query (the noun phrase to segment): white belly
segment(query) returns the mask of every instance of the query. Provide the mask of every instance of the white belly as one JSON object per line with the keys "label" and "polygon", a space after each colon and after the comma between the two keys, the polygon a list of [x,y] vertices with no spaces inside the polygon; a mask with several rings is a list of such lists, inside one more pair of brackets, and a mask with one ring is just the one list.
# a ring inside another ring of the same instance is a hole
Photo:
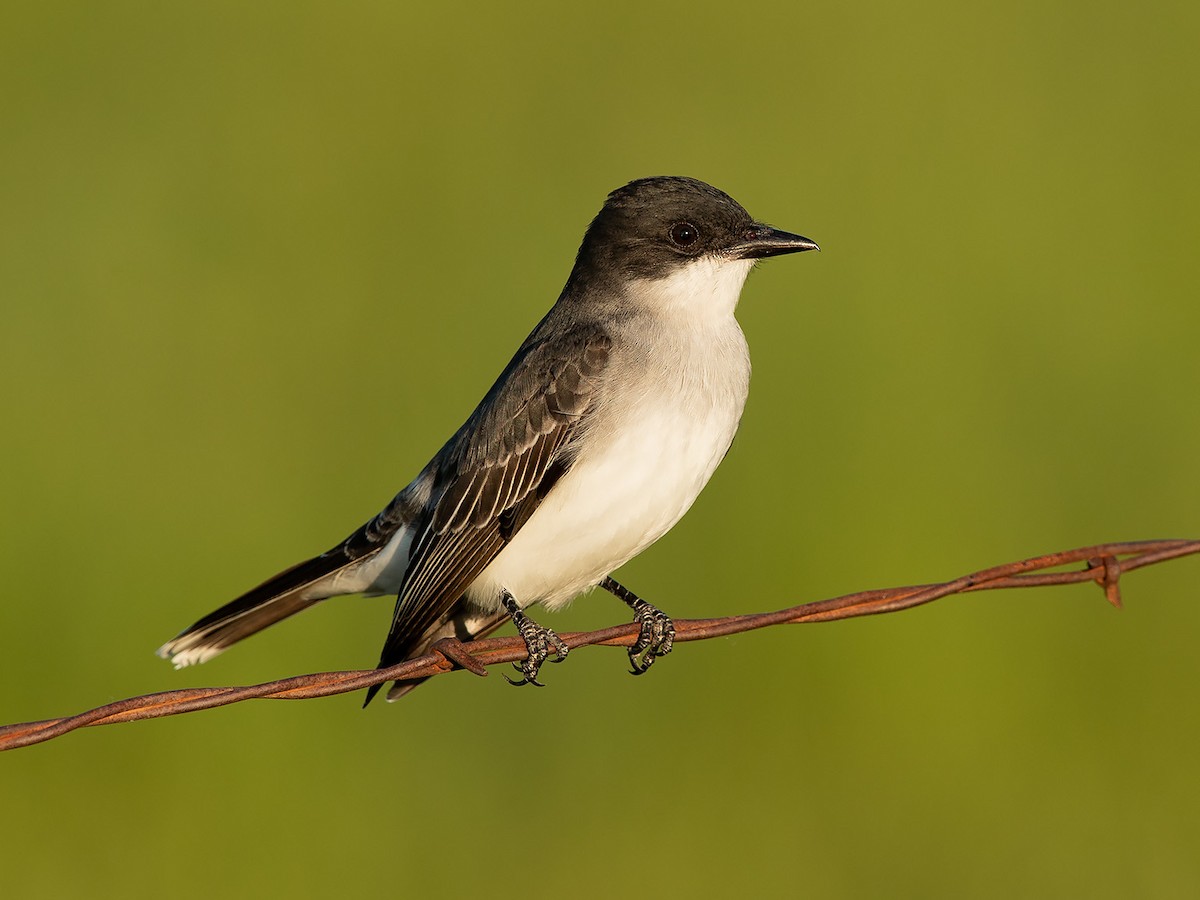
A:
{"label": "white belly", "polygon": [[604,416],[587,435],[585,450],[509,544],[481,574],[467,594],[474,604],[494,609],[502,589],[511,593],[522,607],[538,602],[551,609],[564,605],[663,536],[691,506],[729,448],[740,421],[748,387],[749,365],[741,332],[734,326],[727,340],[715,345],[705,340],[706,348],[720,347],[719,359],[688,360],[690,348],[671,348],[683,351],[677,384],[650,383],[633,399],[623,392],[626,407],[622,416]]}

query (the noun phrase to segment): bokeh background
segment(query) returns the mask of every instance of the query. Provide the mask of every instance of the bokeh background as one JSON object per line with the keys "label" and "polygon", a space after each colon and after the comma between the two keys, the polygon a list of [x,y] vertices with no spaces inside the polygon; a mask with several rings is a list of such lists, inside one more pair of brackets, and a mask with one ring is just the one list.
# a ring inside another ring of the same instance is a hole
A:
{"label": "bokeh background", "polygon": [[[740,312],[756,365],[750,404],[734,450],[690,516],[620,579],[679,617],[755,611],[872,587],[936,580],[1011,559],[1108,540],[1200,536],[1197,267],[1200,7],[1183,3],[916,2],[901,4],[654,4],[7,3],[0,32],[0,411],[3,415],[0,538],[0,722],[52,717],[154,689],[231,684],[373,664],[391,613],[388,600],[340,600],[289,621],[199,669],[175,673],[151,653],[168,636],[267,575],[340,539],[398,491],[467,414],[563,283],[583,229],[610,189],[644,174],[692,174],[728,190],[757,216],[820,241],[825,252],[770,262],[750,278]],[[0,757],[0,852],[11,897],[295,897],[557,892],[566,896],[1195,897],[1200,884],[1197,564],[1189,558],[1128,576],[1121,614],[1092,586],[958,598],[895,616],[772,631],[684,646],[645,679],[627,677],[619,650],[587,650],[549,672],[543,692],[452,674],[395,705],[360,711],[358,698],[258,704],[85,732]],[[620,603],[598,594],[546,623],[572,631],[623,621]]]}

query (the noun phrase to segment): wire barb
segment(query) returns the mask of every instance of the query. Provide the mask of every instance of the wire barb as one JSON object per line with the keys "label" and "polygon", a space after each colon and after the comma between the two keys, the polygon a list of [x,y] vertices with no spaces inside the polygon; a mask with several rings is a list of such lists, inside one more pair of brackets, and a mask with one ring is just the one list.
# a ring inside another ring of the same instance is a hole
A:
{"label": "wire barb", "polygon": [[[696,641],[778,625],[829,621],[899,611],[955,594],[984,590],[1097,582],[1112,605],[1121,607],[1119,580],[1124,573],[1171,559],[1200,553],[1200,540],[1161,540],[1107,544],[1054,553],[989,568],[943,583],[866,591],[765,613],[696,620],[675,620],[675,642]],[[83,727],[162,717],[227,705],[251,699],[308,699],[355,691],[386,682],[427,678],[460,668],[485,676],[487,666],[524,660],[528,651],[522,637],[482,639],[465,644],[453,638],[437,642],[426,655],[383,669],[318,673],[242,687],[184,689],[155,693],[122,700],[68,717],[0,726],[0,752],[47,741]],[[566,649],[595,645],[630,647],[638,641],[642,626],[635,622],[591,632],[559,635]],[[1082,570],[1044,571],[1082,563]]]}
{"label": "wire barb", "polygon": [[1119,582],[1121,571],[1120,565],[1117,559],[1110,555],[1089,559],[1088,568],[1098,570],[1093,579],[1104,589],[1106,598],[1111,605],[1118,609],[1123,608]]}
{"label": "wire barb", "polygon": [[435,642],[429,649],[439,653],[451,664],[481,677],[486,677],[488,673],[486,667],[476,661],[467,645],[455,637],[448,637]]}

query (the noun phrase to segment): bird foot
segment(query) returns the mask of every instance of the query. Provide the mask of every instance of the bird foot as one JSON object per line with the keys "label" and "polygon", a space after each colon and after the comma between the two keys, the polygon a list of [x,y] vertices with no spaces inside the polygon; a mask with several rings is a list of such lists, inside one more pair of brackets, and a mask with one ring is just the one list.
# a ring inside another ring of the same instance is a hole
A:
{"label": "bird foot", "polygon": [[666,614],[618,583],[609,576],[600,582],[601,587],[618,597],[634,611],[635,619],[640,625],[639,636],[628,652],[633,674],[640,675],[648,671],[656,659],[671,652],[675,635],[674,623]]}
{"label": "bird foot", "polygon": [[522,674],[521,680],[514,680],[505,675],[506,680],[515,686],[530,684],[540,687],[545,685],[536,679],[541,667],[553,651],[555,658],[550,662],[560,662],[568,656],[569,648],[553,630],[538,624],[525,615],[511,595],[505,594],[502,600],[503,605],[526,644],[528,657],[519,663],[514,662],[513,667]]}
{"label": "bird foot", "polygon": [[633,675],[640,675],[648,671],[658,657],[668,655],[673,648],[675,629],[673,622],[666,614],[649,603],[639,598],[630,604],[635,614],[635,621],[640,622],[640,631],[637,641],[629,648],[628,652]]}

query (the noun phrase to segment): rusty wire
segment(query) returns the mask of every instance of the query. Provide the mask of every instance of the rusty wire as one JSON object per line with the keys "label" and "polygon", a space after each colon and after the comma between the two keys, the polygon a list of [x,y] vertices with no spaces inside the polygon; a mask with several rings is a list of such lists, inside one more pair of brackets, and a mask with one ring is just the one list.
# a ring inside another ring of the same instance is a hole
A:
{"label": "rusty wire", "polygon": [[[865,591],[770,612],[708,619],[676,620],[676,643],[707,639],[777,625],[828,621],[899,611],[954,594],[991,589],[1046,586],[1093,581],[1101,585],[1110,604],[1121,607],[1119,579],[1123,573],[1155,563],[1200,552],[1200,540],[1161,540],[1106,544],[1049,554],[993,567],[942,583]],[[484,676],[487,666],[524,659],[527,651],[521,637],[484,639],[465,644],[456,640],[440,641],[425,655],[385,669],[313,673],[250,686],[172,690],[122,700],[67,717],[0,726],[0,751],[36,744],[84,727],[168,716],[255,699],[308,699],[355,691],[388,681],[430,677],[459,668]],[[595,631],[559,635],[571,649],[589,645],[630,646],[635,641],[639,625],[631,623]],[[1084,569],[1054,572],[1045,570],[1084,562]]]}

